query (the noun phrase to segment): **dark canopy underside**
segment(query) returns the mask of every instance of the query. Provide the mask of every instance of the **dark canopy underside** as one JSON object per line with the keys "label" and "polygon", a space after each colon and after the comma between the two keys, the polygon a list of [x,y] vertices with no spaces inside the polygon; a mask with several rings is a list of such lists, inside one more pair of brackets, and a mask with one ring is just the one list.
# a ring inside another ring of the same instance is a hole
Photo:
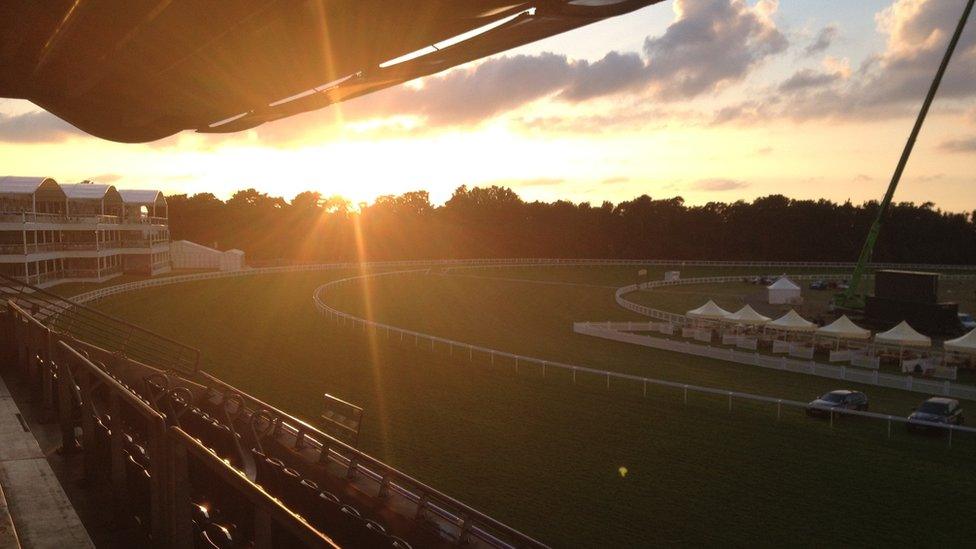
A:
{"label": "dark canopy underside", "polygon": [[[540,0],[535,2],[485,0],[8,0],[0,2],[0,96],[27,99],[87,132],[108,140],[145,143],[188,129],[209,133],[235,132],[365,94],[652,4],[661,0]],[[393,62],[419,50],[430,52],[407,60]],[[492,26],[478,35],[471,31]]]}

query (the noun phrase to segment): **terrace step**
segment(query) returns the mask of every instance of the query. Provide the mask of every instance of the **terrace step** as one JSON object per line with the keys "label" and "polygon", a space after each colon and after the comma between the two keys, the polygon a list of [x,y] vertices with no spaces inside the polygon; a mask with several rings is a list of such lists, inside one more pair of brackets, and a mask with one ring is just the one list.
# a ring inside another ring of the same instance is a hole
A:
{"label": "terrace step", "polygon": [[68,498],[10,394],[5,383],[0,378],[0,548],[17,547],[74,547],[82,548],[94,546]]}

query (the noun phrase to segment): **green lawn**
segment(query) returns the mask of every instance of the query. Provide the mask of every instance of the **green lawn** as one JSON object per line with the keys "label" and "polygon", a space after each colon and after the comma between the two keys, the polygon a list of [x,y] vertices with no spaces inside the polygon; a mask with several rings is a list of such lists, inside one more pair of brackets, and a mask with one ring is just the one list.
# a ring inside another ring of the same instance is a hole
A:
{"label": "green lawn", "polygon": [[[204,367],[255,395],[305,417],[315,417],[324,391],[363,405],[367,411],[360,443],[363,449],[511,525],[557,546],[613,547],[674,544],[777,545],[843,540],[844,545],[962,544],[976,535],[976,524],[967,517],[974,503],[976,441],[959,437],[950,449],[943,438],[910,437],[896,426],[889,440],[883,424],[855,420],[829,425],[787,410],[777,422],[775,407],[736,402],[730,414],[725,399],[692,395],[687,406],[678,391],[652,388],[644,399],[638,386],[613,385],[609,392],[600,379],[580,378],[576,387],[568,377],[524,367],[516,378],[513,365],[499,360],[493,370],[482,356],[469,365],[466,355],[451,357],[442,349],[433,353],[347,328],[339,328],[316,315],[310,299],[316,285],[349,273],[327,272],[271,275],[191,283],[150,289],[102,301],[98,307],[201,348]],[[375,318],[405,327],[509,351],[631,373],[804,400],[835,385],[829,380],[698,359],[572,334],[571,321],[634,318],[614,305],[611,287],[627,274],[591,268],[551,268],[549,278],[598,286],[563,286],[433,274],[386,277],[369,282],[369,306]],[[873,408],[903,414],[923,396],[868,386]],[[329,301],[355,313],[367,309],[362,285],[348,285],[329,295]],[[467,274],[545,279],[541,268],[467,272]]]}

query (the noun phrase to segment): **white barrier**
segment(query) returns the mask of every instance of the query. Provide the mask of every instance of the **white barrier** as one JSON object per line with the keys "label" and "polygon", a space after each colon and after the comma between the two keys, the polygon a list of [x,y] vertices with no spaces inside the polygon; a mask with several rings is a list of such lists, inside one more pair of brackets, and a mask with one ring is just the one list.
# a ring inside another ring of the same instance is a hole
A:
{"label": "white barrier", "polygon": [[796,360],[753,353],[746,353],[733,350],[686,342],[679,346],[675,346],[673,341],[660,338],[646,336],[639,340],[628,337],[602,323],[579,322],[574,324],[574,332],[586,335],[659,349],[756,366],[872,385],[893,388],[922,393],[938,394],[971,400],[976,399],[976,386],[885,373],[822,363],[811,360]]}
{"label": "white barrier", "polygon": [[[427,341],[433,350],[435,342],[446,344],[452,352],[458,348],[472,360],[475,352],[484,353],[493,365],[496,357],[513,359],[517,372],[519,363],[571,371],[575,383],[577,372],[605,377],[608,389],[612,379],[642,383],[645,388],[649,385],[676,388],[697,393],[728,396],[731,409],[732,398],[777,404],[777,409],[784,406],[806,408],[806,403],[773,397],[681,383],[544,360],[437,337],[359,318],[328,306],[321,297],[325,289],[367,278],[421,272],[419,269],[378,273],[341,279],[318,287],[313,294],[313,303],[319,312],[337,323],[350,324],[385,332],[388,338],[397,335],[401,342],[412,338],[418,347],[421,341]],[[664,265],[763,266],[849,266],[849,264],[748,262],[744,263],[703,262],[588,260],[454,260],[448,261],[417,261],[315,264],[257,268],[234,272],[197,273],[152,279],[113,286],[81,294],[72,299],[84,303],[123,293],[147,288],[195,281],[276,273],[375,268],[454,266],[472,267],[542,265],[635,265],[658,264]],[[617,332],[613,328],[593,327],[601,324],[574,323],[574,331],[595,336],[635,343],[672,351],[776,369],[809,373],[814,373],[809,364],[778,357],[713,348],[688,342]],[[881,374],[875,370],[872,384],[918,392],[939,393],[972,400],[976,398],[976,387]],[[889,429],[892,422],[906,422],[905,418],[881,414],[845,410],[838,413],[868,417],[887,421]],[[681,323],[683,316],[666,313],[662,319],[673,332],[673,322]],[[936,428],[976,433],[976,429],[938,424],[930,424]],[[841,379],[864,376],[841,367]],[[926,268],[964,268],[960,266],[922,266]],[[650,311],[647,307],[632,303],[635,307]],[[632,292],[638,287],[634,285],[616,290],[630,288]],[[624,323],[630,326],[638,326],[642,323]],[[711,277],[738,279],[742,277]],[[652,323],[644,323],[649,329]]]}
{"label": "white barrier", "polygon": [[[313,302],[321,314],[336,324],[369,329],[390,339],[395,335],[402,342],[413,339],[416,347],[423,346],[433,350],[436,344],[448,347],[450,355],[455,356],[455,349],[468,356],[468,362],[473,362],[475,353],[487,357],[489,366],[495,366],[497,357],[513,360],[516,376],[521,365],[534,365],[540,368],[544,377],[548,369],[557,369],[571,373],[574,385],[580,372],[603,378],[609,391],[612,380],[640,383],[646,397],[648,385],[683,389],[686,403],[689,392],[724,396],[728,398],[730,412],[734,398],[777,404],[777,415],[783,406],[806,409],[808,405],[802,402],[676,382],[579,366],[511,353],[439,337],[361,318],[338,310],[325,303],[324,294],[327,289],[370,278],[419,272],[415,270],[383,273],[346,278],[322,285],[313,293]],[[777,363],[773,368],[807,373],[840,379],[850,379],[846,368],[792,360],[724,349],[632,333],[624,330],[632,330],[640,323],[622,322],[606,322],[598,323],[580,322],[573,325],[574,332],[673,351],[752,365],[765,365],[771,359]],[[830,413],[861,416],[887,422],[889,437],[892,422],[906,423],[906,418],[882,414],[850,410],[830,411]],[[951,425],[925,423],[936,428],[976,434],[976,429]],[[964,387],[946,384],[940,387],[948,394]],[[935,392],[926,384],[915,384],[923,392]],[[972,388],[972,393],[959,398],[976,398],[976,388]],[[820,371],[820,367],[827,367],[827,371]]]}

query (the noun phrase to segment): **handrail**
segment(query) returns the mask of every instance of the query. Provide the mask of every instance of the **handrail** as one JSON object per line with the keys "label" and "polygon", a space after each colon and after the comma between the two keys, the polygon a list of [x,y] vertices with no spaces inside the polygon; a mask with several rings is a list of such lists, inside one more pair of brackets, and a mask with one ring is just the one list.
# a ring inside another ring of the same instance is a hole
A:
{"label": "handrail", "polygon": [[339,549],[333,540],[310,525],[301,517],[290,510],[281,502],[264,491],[262,487],[252,482],[240,471],[223,463],[218,455],[177,426],[171,426],[168,430],[169,438],[174,445],[186,450],[187,454],[195,458],[246,499],[254,506],[256,527],[255,532],[257,539],[255,545],[259,547],[270,546],[271,540],[270,528],[257,528],[263,518],[256,515],[267,514],[267,519],[282,526],[290,533],[295,536],[307,547],[323,547]]}
{"label": "handrail", "polygon": [[[222,388],[223,393],[230,392],[240,395],[258,408],[276,416],[278,421],[274,423],[289,431],[292,436],[303,439],[300,443],[309,442],[320,450],[335,453],[340,459],[340,465],[354,468],[358,472],[364,474],[379,485],[385,483],[416,504],[426,501],[428,508],[454,524],[466,518],[475,520],[476,524],[471,527],[471,532],[489,541],[500,542],[510,547],[547,547],[543,543],[474,509],[444,493],[392,467],[330,435],[301,419],[287,413],[248,394],[201,369],[200,374],[202,378]],[[517,542],[513,544],[497,537],[492,531],[500,533]]]}
{"label": "handrail", "polygon": [[[198,370],[200,351],[173,339],[72,300],[21,282],[11,277],[0,274],[0,293],[5,294],[8,299],[20,300],[44,310],[43,318],[50,326],[70,332],[75,331],[81,340],[85,337],[76,331],[80,325],[103,334],[116,334],[122,341],[117,350],[138,354],[145,353],[149,356],[139,357],[154,365],[166,369],[173,369],[192,374]],[[171,348],[170,352],[158,346],[158,342]]]}

